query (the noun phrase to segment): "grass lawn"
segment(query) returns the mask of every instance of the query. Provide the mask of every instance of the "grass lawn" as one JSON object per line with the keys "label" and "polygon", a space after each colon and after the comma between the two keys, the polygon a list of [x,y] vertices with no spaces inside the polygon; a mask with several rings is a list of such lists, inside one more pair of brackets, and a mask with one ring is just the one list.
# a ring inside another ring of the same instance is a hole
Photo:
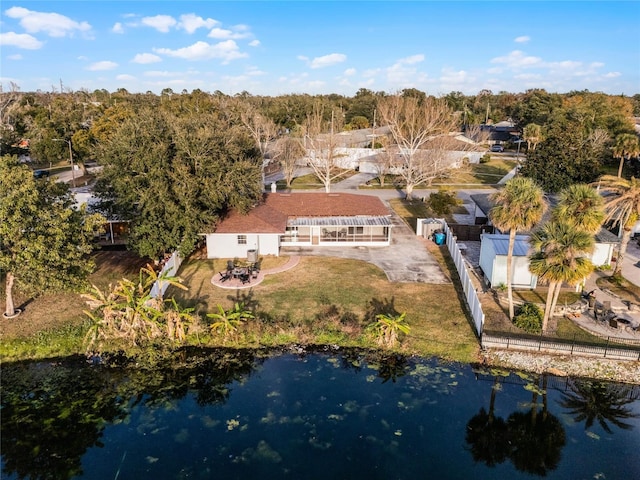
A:
{"label": "grass lawn", "polygon": [[436,181],[433,186],[444,185],[478,185],[478,187],[485,186],[493,186],[516,166],[516,161],[493,157],[490,161],[485,163],[472,164],[459,169],[452,170],[447,178],[441,181]]}
{"label": "grass lawn", "polygon": [[[289,343],[334,343],[345,346],[372,346],[362,339],[362,330],[380,310],[405,312],[411,331],[398,350],[406,353],[435,356],[467,362],[474,360],[479,347],[461,304],[457,291],[453,285],[430,285],[415,283],[391,283],[377,266],[361,261],[322,257],[303,257],[294,269],[266,277],[262,283],[250,289],[232,290],[214,287],[210,279],[226,264],[226,260],[200,260],[186,261],[179,274],[191,288],[186,292],[175,289],[167,292],[200,313],[215,312],[219,303],[225,310],[231,308],[235,302],[242,302],[254,311],[263,321],[249,321],[243,328],[242,343],[256,342],[262,345]],[[262,264],[263,270],[276,259],[265,258]],[[277,261],[287,261],[282,257],[277,257]]]}
{"label": "grass lawn", "polygon": [[[294,178],[291,184],[291,188],[286,186],[286,181],[280,180],[276,182],[277,188],[278,191],[285,190],[289,188],[293,190],[323,189],[324,189],[324,186],[315,174],[311,173]],[[337,178],[332,181],[335,183],[344,180],[356,174],[355,170],[343,170]]]}

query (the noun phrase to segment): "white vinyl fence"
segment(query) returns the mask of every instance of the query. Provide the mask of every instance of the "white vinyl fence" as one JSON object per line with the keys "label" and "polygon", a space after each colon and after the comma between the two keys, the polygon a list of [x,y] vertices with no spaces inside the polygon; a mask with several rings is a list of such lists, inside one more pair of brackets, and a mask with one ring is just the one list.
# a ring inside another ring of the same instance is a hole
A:
{"label": "white vinyl fence", "polygon": [[465,296],[467,304],[470,310],[477,336],[482,337],[485,316],[483,312],[482,307],[470,275],[468,271],[467,266],[453,234],[446,221],[442,220],[443,227],[446,238],[446,245],[455,264],[458,272]]}
{"label": "white vinyl fence", "polygon": [[[179,268],[183,260],[176,250],[171,256],[165,263],[158,276],[160,277],[164,274],[170,277],[176,275]],[[152,287],[150,295],[153,299],[163,295],[170,284],[168,282],[164,282],[156,281]]]}

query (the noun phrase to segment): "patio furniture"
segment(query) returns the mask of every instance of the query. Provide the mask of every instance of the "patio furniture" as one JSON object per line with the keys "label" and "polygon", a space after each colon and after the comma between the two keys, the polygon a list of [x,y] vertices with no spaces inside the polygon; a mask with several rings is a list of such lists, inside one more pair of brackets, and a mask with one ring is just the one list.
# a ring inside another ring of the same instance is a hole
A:
{"label": "patio furniture", "polygon": [[618,322],[615,318],[611,318],[610,320],[609,318],[609,326],[616,329],[618,328]]}
{"label": "patio furniture", "polygon": [[220,278],[220,280],[222,283],[230,279],[231,277],[232,276],[228,273],[230,272],[219,272]]}

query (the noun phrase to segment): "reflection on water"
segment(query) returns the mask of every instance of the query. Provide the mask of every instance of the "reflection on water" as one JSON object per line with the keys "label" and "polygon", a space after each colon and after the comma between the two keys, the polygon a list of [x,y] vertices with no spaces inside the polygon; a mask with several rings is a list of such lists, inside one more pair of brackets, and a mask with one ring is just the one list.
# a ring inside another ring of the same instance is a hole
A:
{"label": "reflection on water", "polygon": [[279,478],[305,479],[528,478],[534,477],[623,479],[640,478],[640,461],[635,461],[640,447],[640,388],[635,386],[511,373],[503,370],[442,363],[432,359],[384,357],[352,351],[259,355],[255,352],[218,350],[188,354],[184,352],[165,368],[135,369],[90,365],[78,358],[51,363],[25,363],[2,366],[2,479],[86,479]]}

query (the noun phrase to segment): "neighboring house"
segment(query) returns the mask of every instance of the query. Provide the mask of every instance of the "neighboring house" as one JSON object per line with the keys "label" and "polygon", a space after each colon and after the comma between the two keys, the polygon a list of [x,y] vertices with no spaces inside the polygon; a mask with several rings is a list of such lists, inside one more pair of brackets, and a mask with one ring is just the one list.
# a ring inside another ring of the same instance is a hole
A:
{"label": "neighboring house", "polygon": [[[481,252],[480,265],[489,283],[495,286],[502,283],[506,284],[506,254],[508,246],[508,232],[503,233],[485,234],[481,235]],[[538,280],[528,270],[529,236],[526,231],[516,236],[516,244],[524,242],[524,244],[514,246],[514,276],[512,286],[517,287],[535,288]],[[595,237],[595,243],[593,251],[589,258],[595,266],[610,265],[619,245],[619,239],[617,235],[602,227]],[[491,225],[489,213],[494,204],[490,199],[490,194],[479,194],[469,196],[475,202],[475,223]],[[500,258],[503,254],[505,258]],[[545,220],[548,216],[548,210]]]}
{"label": "neighboring house", "polygon": [[[104,226],[102,231],[97,234],[95,239],[98,244],[103,245],[125,245],[129,231],[129,222],[115,217],[106,217],[107,222]],[[96,212],[101,213],[97,208],[99,202],[98,198],[93,195],[92,187],[79,187],[73,192],[77,206],[81,206],[86,203],[88,213],[92,213]]]}
{"label": "neighboring house", "polygon": [[205,233],[208,258],[246,258],[249,252],[260,255],[279,255],[281,246],[386,246],[390,244],[392,225],[390,211],[378,197],[364,195],[340,193],[317,193],[265,193],[263,202],[244,215],[234,210],[221,220],[212,232]]}
{"label": "neighboring house", "polygon": [[[594,250],[590,257],[590,259],[594,265],[599,266],[610,265],[615,255],[615,251],[619,246],[620,240],[618,236],[605,228],[601,228],[595,236],[595,241]],[[475,224],[485,224],[492,225],[489,218],[489,213],[494,204],[490,198],[491,194],[476,194],[469,196],[475,204]],[[548,219],[549,209],[541,224]],[[528,232],[519,232],[523,234]]]}
{"label": "neighboring house", "polygon": [[478,143],[488,143],[488,145],[509,143],[517,141],[520,136],[520,132],[513,122],[509,121],[505,121],[494,124],[485,124],[466,126],[464,135]]}
{"label": "neighboring house", "polygon": [[[481,237],[481,244],[479,265],[483,272],[488,286],[495,287],[507,284],[507,270],[506,266],[509,241],[509,235],[499,234],[483,234]],[[536,288],[537,282],[537,276],[532,274],[529,270],[529,237],[525,235],[516,235],[513,252],[513,269],[512,286],[518,288],[528,288],[532,289]]]}

